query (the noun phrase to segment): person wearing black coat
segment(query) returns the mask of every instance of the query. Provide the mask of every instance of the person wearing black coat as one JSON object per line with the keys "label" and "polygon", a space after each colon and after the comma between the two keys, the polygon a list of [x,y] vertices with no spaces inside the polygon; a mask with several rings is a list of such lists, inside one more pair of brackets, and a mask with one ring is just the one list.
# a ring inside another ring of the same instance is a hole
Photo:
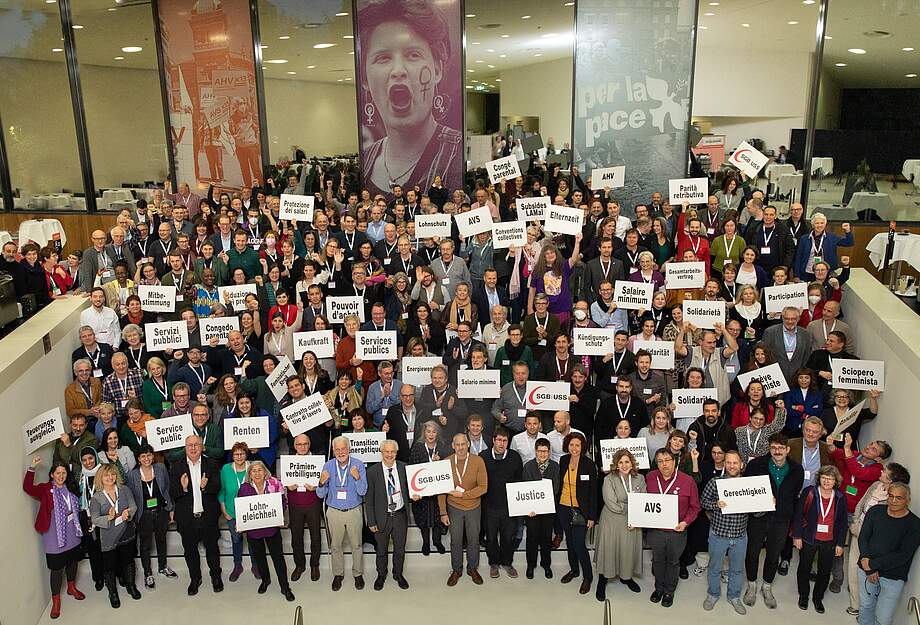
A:
{"label": "person wearing black coat", "polygon": [[[540,566],[544,569],[546,578],[552,577],[551,560],[553,529],[555,514],[540,514],[523,518],[527,529],[526,558],[527,562],[526,577],[532,579],[534,570],[537,565],[537,556],[540,555]],[[533,481],[547,479],[552,482],[554,497],[558,500],[560,492],[560,481],[559,464],[551,459],[551,446],[548,440],[541,438],[535,444],[535,451],[536,457],[525,464],[522,470],[522,481]]]}
{"label": "person wearing black coat", "polygon": [[511,578],[518,576],[513,564],[515,534],[518,526],[517,519],[509,516],[506,484],[520,482],[522,477],[523,462],[520,455],[508,447],[510,440],[510,432],[502,427],[495,430],[492,448],[482,451],[479,455],[484,461],[488,478],[489,487],[482,499],[483,511],[483,521],[486,533],[486,547],[490,569],[490,577],[495,578],[499,576],[499,567],[503,568]]}
{"label": "person wearing black coat", "polygon": [[589,442],[593,440],[596,417],[601,396],[598,388],[587,380],[582,369],[576,366],[573,371],[570,394],[576,397],[578,401],[570,401],[570,423],[571,427],[584,433]]}
{"label": "person wearing black coat", "polygon": [[[418,302],[410,315],[410,319],[407,321],[406,334],[407,340],[414,337],[422,338],[429,352],[436,355],[443,355],[447,341],[446,334],[443,326],[440,322],[432,320],[430,308],[426,302]],[[426,311],[428,338],[424,338],[418,314],[423,307]]]}
{"label": "person wearing black coat", "polygon": [[406,463],[410,462],[410,451],[417,437],[416,430],[421,431],[417,426],[419,412],[415,405],[415,386],[408,384],[403,384],[400,389],[400,403],[389,407],[384,418],[384,423],[388,424],[387,438],[396,441],[398,446],[397,460]]}
{"label": "person wearing black coat", "polygon": [[598,500],[600,489],[597,469],[593,461],[584,454],[588,448],[584,436],[576,432],[572,432],[564,438],[563,447],[564,454],[560,460],[560,472],[561,488],[558,501],[557,514],[565,535],[570,569],[561,579],[562,583],[569,583],[581,573],[582,583],[579,590],[580,594],[587,594],[590,590],[593,580],[593,570],[586,544],[587,531],[596,523],[598,516]]}
{"label": "person wearing black coat", "polygon": [[472,301],[478,312],[478,321],[480,326],[484,329],[492,320],[489,296],[487,293],[487,288],[493,295],[493,302],[496,297],[499,305],[504,306],[506,310],[510,310],[510,302],[507,287],[497,283],[498,279],[498,275],[495,269],[486,269],[483,276],[483,282],[478,284],[474,289],[472,296]]}

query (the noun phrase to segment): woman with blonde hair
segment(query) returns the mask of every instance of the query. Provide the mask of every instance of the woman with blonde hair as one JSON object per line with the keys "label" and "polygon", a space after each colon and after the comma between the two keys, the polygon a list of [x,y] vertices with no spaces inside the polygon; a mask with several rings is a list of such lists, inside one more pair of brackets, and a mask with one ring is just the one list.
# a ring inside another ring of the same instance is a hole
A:
{"label": "woman with blonde hair", "polygon": [[596,598],[602,602],[606,597],[606,587],[608,579],[617,578],[633,592],[637,593],[642,590],[633,578],[642,575],[642,530],[628,525],[627,504],[630,493],[646,493],[645,481],[638,473],[637,461],[631,452],[626,449],[620,449],[613,456],[612,465],[613,469],[604,479],[602,486],[603,503],[595,539],[596,545],[594,561],[597,567],[598,579]]}
{"label": "woman with blonde hair", "polygon": [[150,375],[142,382],[142,395],[145,411],[158,419],[164,410],[168,410],[172,405],[171,399],[172,391],[166,376],[166,366],[163,360],[157,356],[152,356],[147,362],[147,369]]}
{"label": "woman with blonde hair", "polygon": [[95,493],[89,503],[89,515],[93,526],[98,530],[105,580],[111,606],[115,608],[120,607],[116,578],[119,574],[127,593],[135,600],[142,598],[135,584],[135,569],[134,556],[136,533],[133,519],[137,511],[137,506],[130,489],[124,485],[121,476],[113,464],[103,464],[98,468],[94,480]]}

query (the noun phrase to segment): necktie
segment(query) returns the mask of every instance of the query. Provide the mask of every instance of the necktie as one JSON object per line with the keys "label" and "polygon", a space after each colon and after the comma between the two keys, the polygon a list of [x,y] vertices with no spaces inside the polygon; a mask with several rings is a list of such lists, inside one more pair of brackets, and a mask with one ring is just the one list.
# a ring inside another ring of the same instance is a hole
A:
{"label": "necktie", "polygon": [[396,508],[396,503],[394,499],[394,493],[396,492],[396,488],[392,466],[388,470],[387,488],[388,502],[388,512],[394,512]]}

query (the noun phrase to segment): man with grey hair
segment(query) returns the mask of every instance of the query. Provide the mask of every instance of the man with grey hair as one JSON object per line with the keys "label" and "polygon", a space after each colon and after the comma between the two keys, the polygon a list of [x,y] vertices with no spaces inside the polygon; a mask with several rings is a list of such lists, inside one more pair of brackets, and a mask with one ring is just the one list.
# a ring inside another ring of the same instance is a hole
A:
{"label": "man with grey hair", "polygon": [[451,541],[451,565],[452,571],[446,583],[451,587],[456,585],[462,575],[464,537],[466,541],[466,555],[467,571],[475,584],[481,585],[483,580],[478,570],[480,555],[479,539],[481,518],[481,499],[488,489],[488,478],[485,463],[481,457],[469,453],[469,441],[465,433],[458,433],[453,436],[452,442],[453,454],[447,458],[451,465],[454,489],[447,494],[438,495],[438,503],[441,523],[449,528]]}
{"label": "man with grey hair", "polygon": [[133,272],[136,267],[135,259],[130,246],[125,243],[126,237],[126,232],[121,226],[115,226],[109,231],[110,237],[112,242],[104,247],[109,259],[110,258],[113,264],[120,260],[124,259]]}
{"label": "man with grey hair", "polygon": [[[378,591],[383,589],[387,575],[387,553],[391,537],[393,542],[393,577],[401,589],[408,589],[409,585],[403,575],[408,524],[408,501],[409,493],[405,463],[396,459],[399,446],[395,440],[384,440],[380,446],[382,461],[371,466],[367,472],[367,492],[364,500],[367,526],[374,535],[376,543],[376,561],[377,577],[374,583],[374,589]],[[421,497],[415,494],[412,499],[417,501]]]}
{"label": "man with grey hair", "polygon": [[[368,387],[365,403],[365,408],[372,418],[375,427],[380,428],[382,425],[390,407],[400,403],[400,390],[403,382],[394,378],[394,366],[391,361],[385,360],[376,365],[379,379]],[[376,312],[379,307],[374,307]]]}
{"label": "man with grey hair", "polygon": [[806,328],[812,339],[813,345],[818,349],[824,346],[828,339],[829,333],[835,331],[841,332],[846,336],[845,351],[856,355],[854,334],[849,324],[838,318],[840,313],[840,303],[834,300],[827,300],[824,304],[821,318],[812,320]]}
{"label": "man with grey hair", "polygon": [[841,226],[844,233],[842,237],[832,232],[827,231],[827,218],[823,213],[817,212],[811,216],[812,232],[800,236],[796,251],[794,266],[794,275],[803,281],[815,281],[814,265],[822,260],[828,264],[830,270],[835,270],[838,265],[837,247],[850,247],[854,245],[854,240],[849,222],[844,222]]}
{"label": "man with grey hair", "polygon": [[792,378],[797,370],[805,366],[813,350],[812,338],[808,331],[798,324],[801,314],[798,308],[791,306],[785,306],[781,312],[782,323],[768,327],[764,332],[762,342],[770,348],[791,388]]}

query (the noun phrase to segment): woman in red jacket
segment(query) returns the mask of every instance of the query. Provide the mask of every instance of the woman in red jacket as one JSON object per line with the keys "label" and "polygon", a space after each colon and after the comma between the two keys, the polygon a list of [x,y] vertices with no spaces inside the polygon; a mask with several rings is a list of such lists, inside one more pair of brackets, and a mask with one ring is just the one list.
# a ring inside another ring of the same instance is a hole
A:
{"label": "woman in red jacket", "polygon": [[60,614],[60,591],[65,571],[68,580],[67,593],[79,601],[86,597],[75,585],[77,565],[82,556],[81,544],[82,532],[80,524],[80,502],[69,470],[65,464],[60,462],[53,463],[49,472],[49,482],[35,485],[35,469],[42,461],[37,455],[24,476],[23,491],[40,502],[39,511],[35,523],[36,531],[41,534],[49,570],[52,601],[51,618],[58,618]]}

